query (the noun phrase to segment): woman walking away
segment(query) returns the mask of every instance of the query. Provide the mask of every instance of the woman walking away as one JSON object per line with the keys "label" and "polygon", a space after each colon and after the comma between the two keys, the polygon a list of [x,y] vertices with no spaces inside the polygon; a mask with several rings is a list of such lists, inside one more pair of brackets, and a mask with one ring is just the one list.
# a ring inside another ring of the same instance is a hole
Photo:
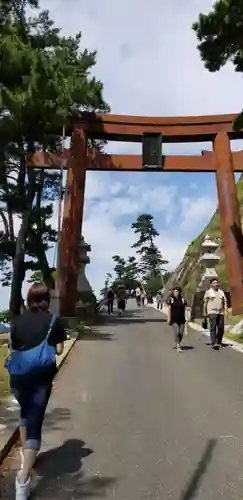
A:
{"label": "woman walking away", "polygon": [[172,295],[168,302],[168,324],[172,325],[174,331],[175,337],[175,341],[177,352],[181,352],[181,344],[185,328],[186,319],[185,316],[185,311],[187,306],[187,302],[185,300],[182,296],[181,287],[175,287],[172,291]]}
{"label": "woman walking away", "polygon": [[27,297],[28,309],[21,315],[15,317],[11,323],[10,342],[10,356],[6,363],[10,376],[10,382],[11,390],[20,405],[20,420],[19,425],[22,448],[22,461],[21,468],[16,477],[16,500],[27,500],[31,492],[31,472],[36,460],[37,453],[40,449],[42,426],[46,409],[51,393],[53,380],[57,371],[56,362],[56,355],[62,354],[66,337],[65,331],[59,318],[49,312],[50,298],[50,293],[45,285],[36,283],[30,288]]}
{"label": "woman walking away", "polygon": [[156,295],[156,300],[157,308],[158,310],[162,310],[163,308],[163,296],[161,290],[158,290],[157,294]]}
{"label": "woman walking away", "polygon": [[108,312],[109,315],[113,314],[113,307],[115,295],[112,289],[113,288],[108,288],[106,296],[107,300]]}
{"label": "woman walking away", "polygon": [[124,288],[125,287],[119,287],[117,293],[117,299],[118,315],[121,316],[123,315],[126,307],[126,292]]}

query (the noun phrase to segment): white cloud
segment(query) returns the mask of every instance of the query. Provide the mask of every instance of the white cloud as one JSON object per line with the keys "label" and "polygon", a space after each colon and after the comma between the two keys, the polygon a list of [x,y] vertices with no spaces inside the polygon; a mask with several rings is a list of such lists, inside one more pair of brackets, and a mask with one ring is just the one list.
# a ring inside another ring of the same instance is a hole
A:
{"label": "white cloud", "polygon": [[102,172],[89,171],[86,175],[86,181],[85,196],[86,200],[91,200],[99,197],[105,196],[110,194],[113,195],[119,194],[123,187],[122,182],[113,182],[107,186],[107,183]]}
{"label": "white cloud", "polygon": [[65,0],[41,0],[41,6],[48,8],[59,26],[61,26],[67,35],[82,30],[83,38],[83,46],[98,51],[97,62],[94,72],[104,83],[104,94],[114,113],[159,115],[204,114],[210,113],[237,112],[242,108],[241,97],[242,78],[240,74],[235,74],[230,64],[219,73],[211,74],[205,70],[198,53],[196,36],[191,27],[200,12],[209,11],[214,2],[210,0],[202,0],[182,2],[178,0],[152,0],[149,5],[146,0],[135,1],[125,0],[116,3],[116,8],[112,8],[110,0],[103,0],[101,4],[98,0],[69,1],[70,7],[67,11]]}
{"label": "white cloud", "polygon": [[217,201],[214,197],[207,195],[202,195],[196,199],[187,197],[181,199],[181,213],[182,221],[180,225],[180,230],[187,231],[189,227],[191,231],[195,231],[206,220],[209,220],[215,211],[217,207]]}

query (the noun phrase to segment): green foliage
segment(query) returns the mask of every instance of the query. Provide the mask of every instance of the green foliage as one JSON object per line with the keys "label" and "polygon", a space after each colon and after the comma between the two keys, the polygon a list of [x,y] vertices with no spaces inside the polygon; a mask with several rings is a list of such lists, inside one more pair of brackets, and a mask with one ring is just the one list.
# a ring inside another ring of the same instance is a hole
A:
{"label": "green foliage", "polygon": [[146,282],[144,286],[145,290],[147,294],[154,294],[159,290],[163,288],[164,282],[164,281],[162,282],[161,276],[156,274],[151,273]]}
{"label": "green foliage", "polygon": [[4,311],[0,311],[0,322],[3,323],[8,323],[10,320],[10,311],[8,310],[2,310]]}
{"label": "green foliage", "polygon": [[43,275],[41,271],[39,270],[35,271],[34,271],[31,276],[29,280],[28,279],[28,283],[43,283]]}
{"label": "green foliage", "polygon": [[160,276],[162,270],[164,270],[162,266],[169,263],[164,259],[163,259],[162,255],[155,243],[155,238],[160,235],[155,228],[153,223],[154,217],[150,214],[145,213],[138,216],[136,221],[131,226],[135,234],[139,234],[139,238],[137,242],[134,243],[133,248],[136,248],[136,252],[140,257],[140,264],[139,262],[140,271],[146,281],[151,278],[151,274],[155,276]]}
{"label": "green foliage", "polygon": [[[243,2],[240,0],[217,0],[214,4],[211,12],[207,14],[199,14],[198,19],[192,27],[196,34],[198,41],[198,48],[203,62],[205,66],[209,71],[213,72],[217,71],[221,68],[229,61],[234,65],[236,72],[243,72],[243,39],[242,35],[243,29]],[[243,126],[243,111],[234,122],[234,129],[241,129]]]}
{"label": "green foliage", "polygon": [[[49,264],[46,257],[46,252],[56,241],[56,231],[50,226],[50,220],[53,214],[53,202],[63,194],[59,174],[27,169],[26,151],[52,150],[60,147],[60,137],[62,126],[69,118],[77,116],[80,111],[109,111],[102,97],[102,83],[89,75],[96,62],[96,52],[89,52],[85,49],[81,50],[81,32],[74,37],[64,37],[50,18],[48,11],[40,12],[38,0],[9,0],[0,3],[1,28],[0,33],[0,164],[0,216],[2,223],[2,229],[0,233],[0,270],[2,274],[2,284],[8,285],[12,279],[12,287],[19,303],[21,286],[26,270],[41,271],[44,279],[49,275]],[[16,229],[15,219],[18,215],[20,222],[20,230]],[[31,18],[26,10],[31,7],[35,13]],[[25,251],[28,257],[25,261]],[[12,265],[14,270],[12,278]]]}
{"label": "green foliage", "polygon": [[113,260],[115,264],[114,270],[115,274],[115,279],[112,284],[114,291],[122,284],[127,289],[134,289],[138,286],[143,286],[147,293],[155,293],[163,287],[161,276],[163,273],[163,283],[165,284],[169,278],[170,273],[165,271],[163,266],[168,263],[162,256],[162,255],[155,243],[155,238],[160,235],[155,228],[153,222],[154,217],[150,214],[140,214],[132,225],[131,227],[135,234],[139,234],[139,240],[131,247],[136,249],[136,252],[139,258],[138,261],[135,256],[128,257],[127,260],[118,255],[113,256]]}
{"label": "green foliage", "polygon": [[154,217],[150,214],[140,214],[134,223],[132,223],[131,227],[134,233],[135,234],[139,234],[139,239],[135,244],[134,242],[133,248],[136,248],[138,253],[141,253],[144,245],[147,246],[148,244],[152,245],[155,237],[159,236],[159,235],[158,231],[154,228],[153,221]]}
{"label": "green foliage", "polygon": [[115,274],[115,278],[111,286],[116,291],[119,285],[123,285],[127,289],[135,289],[139,285],[140,285],[138,273],[138,265],[135,257],[131,256],[126,260],[119,256],[120,255],[116,255],[112,257],[115,264],[114,270]]}

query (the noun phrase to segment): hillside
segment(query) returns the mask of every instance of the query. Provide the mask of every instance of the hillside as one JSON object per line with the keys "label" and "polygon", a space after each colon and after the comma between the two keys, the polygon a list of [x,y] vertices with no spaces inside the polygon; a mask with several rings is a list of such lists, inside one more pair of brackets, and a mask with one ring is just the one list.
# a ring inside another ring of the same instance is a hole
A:
{"label": "hillside", "polygon": [[[219,212],[217,210],[211,219],[209,223],[198,237],[192,241],[188,247],[183,259],[171,277],[166,288],[165,297],[169,292],[169,291],[175,284],[179,284],[183,289],[184,295],[188,301],[190,303],[199,283],[202,271],[199,261],[202,252],[201,245],[207,233],[212,239],[219,238],[220,240],[220,246],[218,252],[221,258],[219,263],[216,268],[222,288],[226,291],[229,291],[223,246]],[[237,190],[240,206],[242,225],[243,227],[243,176],[242,174],[237,184]]]}

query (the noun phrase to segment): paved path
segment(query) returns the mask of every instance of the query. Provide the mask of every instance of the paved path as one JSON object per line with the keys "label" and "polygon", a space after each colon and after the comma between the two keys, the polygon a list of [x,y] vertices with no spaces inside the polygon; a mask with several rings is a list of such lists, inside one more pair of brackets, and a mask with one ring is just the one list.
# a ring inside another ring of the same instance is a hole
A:
{"label": "paved path", "polygon": [[[178,355],[172,348],[172,334],[161,314],[149,308],[139,312],[130,310],[124,318],[111,318],[108,324],[99,328],[90,339],[79,341],[69,359],[59,375],[50,405],[45,427],[43,449],[47,452],[40,456],[38,470],[40,477],[45,472],[34,498],[53,500],[99,499],[132,500],[148,499],[153,500],[239,500],[243,498],[243,360],[242,355],[228,348],[216,353],[206,345],[209,339],[195,331],[186,338],[186,349]],[[2,496],[7,500],[11,498],[9,490]],[[10,473],[5,479],[7,483],[13,480]]]}

